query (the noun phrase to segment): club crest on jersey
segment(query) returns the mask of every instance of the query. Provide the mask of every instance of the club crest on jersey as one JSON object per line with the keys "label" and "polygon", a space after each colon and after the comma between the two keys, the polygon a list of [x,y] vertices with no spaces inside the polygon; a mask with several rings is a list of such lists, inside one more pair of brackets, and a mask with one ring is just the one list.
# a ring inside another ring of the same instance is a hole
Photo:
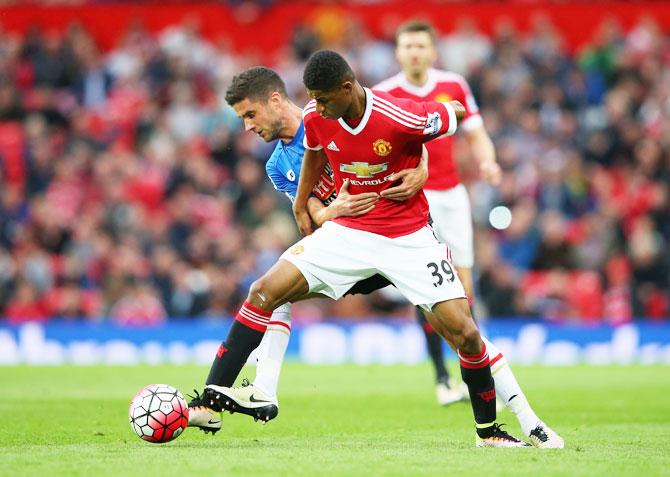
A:
{"label": "club crest on jersey", "polygon": [[300,244],[296,244],[290,249],[290,253],[293,255],[298,255],[303,253],[304,251],[304,246]]}
{"label": "club crest on jersey", "polygon": [[441,129],[442,125],[442,120],[440,115],[437,111],[428,115],[427,119],[426,124],[423,131],[424,135],[434,135],[438,133]]}
{"label": "club crest on jersey", "polygon": [[373,149],[376,154],[383,157],[388,155],[392,149],[392,145],[388,141],[381,139],[377,139],[373,144]]}
{"label": "club crest on jersey", "polygon": [[388,169],[388,163],[378,164],[370,164],[366,162],[353,162],[349,164],[340,164],[340,172],[347,172],[345,173],[355,174],[357,178],[371,178],[375,175],[385,171]]}

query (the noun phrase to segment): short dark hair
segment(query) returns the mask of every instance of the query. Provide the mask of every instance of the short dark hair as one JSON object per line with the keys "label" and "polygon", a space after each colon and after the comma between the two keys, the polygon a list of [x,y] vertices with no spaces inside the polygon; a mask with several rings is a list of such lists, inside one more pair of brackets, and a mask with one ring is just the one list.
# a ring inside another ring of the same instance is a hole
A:
{"label": "short dark hair", "polygon": [[346,60],[339,54],[330,50],[320,50],[311,55],[306,64],[303,75],[303,82],[306,88],[312,90],[327,91],[331,91],[337,88],[345,81],[353,81],[355,77],[353,72]]}
{"label": "short dark hair", "polygon": [[401,34],[405,33],[424,32],[429,34],[429,35],[434,46],[437,42],[437,36],[436,32],[434,28],[431,24],[426,21],[416,19],[412,19],[400,25],[396,31],[395,38],[396,45]]}
{"label": "short dark hair", "polygon": [[276,72],[271,69],[261,66],[256,66],[246,70],[233,77],[232,83],[227,89],[225,97],[227,103],[232,106],[246,99],[254,100],[265,99],[273,92],[279,92],[283,97],[287,97],[285,84]]}

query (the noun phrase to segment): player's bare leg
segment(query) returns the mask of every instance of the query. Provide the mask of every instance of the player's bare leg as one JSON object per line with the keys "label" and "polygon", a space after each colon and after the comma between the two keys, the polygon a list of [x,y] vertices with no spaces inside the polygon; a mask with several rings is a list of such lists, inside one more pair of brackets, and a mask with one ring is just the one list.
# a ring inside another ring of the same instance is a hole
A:
{"label": "player's bare leg", "polygon": [[472,275],[472,269],[468,267],[464,267],[454,266],[454,267],[461,282],[465,291],[465,293],[471,303],[474,298],[474,291]]}
{"label": "player's bare leg", "polygon": [[[442,337],[433,328],[428,321],[425,315],[427,312],[418,307],[416,311],[418,322],[424,334],[426,342],[428,353],[436,373],[436,398],[439,405],[446,406],[460,401],[469,399],[466,385],[451,377],[445,364]],[[472,275],[470,268],[454,266],[460,280],[464,288],[467,297],[472,301],[473,294]]]}
{"label": "player's bare leg", "polygon": [[307,295],[309,291],[309,287],[305,278],[297,267],[286,260],[280,259],[273,267],[260,278],[251,285],[248,296],[247,302],[259,308],[270,312],[283,303],[292,302]]}
{"label": "player's bare leg", "polygon": [[[474,288],[472,276],[472,268],[455,265],[454,267],[465,291],[466,295],[470,304],[471,310],[473,309],[474,299]],[[505,404],[501,401],[499,395],[496,400],[496,408],[498,412],[502,410]],[[491,350],[489,350],[490,359],[494,359]],[[464,396],[467,400],[467,390],[464,390]]]}
{"label": "player's bare leg", "polygon": [[437,303],[432,310],[432,314],[426,315],[434,329],[438,331],[443,337],[450,337],[451,342],[458,352],[463,380],[468,386],[471,402],[476,423],[476,445],[480,447],[523,447],[529,445],[517,439],[502,430],[496,422],[495,391],[494,381],[491,372],[486,346],[482,340],[476,325],[471,315],[467,299],[460,298]]}
{"label": "player's bare leg", "polygon": [[439,405],[444,406],[450,405],[468,398],[467,389],[463,391],[460,386],[466,387],[463,383],[458,383],[451,377],[445,364],[443,346],[443,338],[430,324],[426,316],[429,312],[420,307],[416,307],[416,311],[418,322],[424,334],[426,342],[428,353],[436,373],[436,398]]}

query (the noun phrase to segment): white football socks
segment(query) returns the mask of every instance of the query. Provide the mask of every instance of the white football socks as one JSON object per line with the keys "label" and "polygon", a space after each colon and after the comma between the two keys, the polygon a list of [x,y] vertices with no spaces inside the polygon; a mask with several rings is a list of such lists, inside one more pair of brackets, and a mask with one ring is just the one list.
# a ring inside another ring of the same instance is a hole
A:
{"label": "white football socks", "polygon": [[497,347],[487,339],[482,337],[489,353],[491,372],[495,382],[496,394],[510,411],[515,414],[523,431],[527,436],[535,428],[540,420],[532,409],[505,358]]}
{"label": "white football socks", "polygon": [[286,303],[275,310],[270,319],[267,329],[257,350],[257,364],[256,375],[253,385],[266,394],[271,397],[276,397],[281,368],[290,337],[291,330],[290,303]]}

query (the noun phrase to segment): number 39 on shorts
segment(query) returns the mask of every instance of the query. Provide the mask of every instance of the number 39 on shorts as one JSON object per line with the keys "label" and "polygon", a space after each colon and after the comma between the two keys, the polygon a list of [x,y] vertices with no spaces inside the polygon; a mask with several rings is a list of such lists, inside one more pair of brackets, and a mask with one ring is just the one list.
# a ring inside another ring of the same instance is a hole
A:
{"label": "number 39 on shorts", "polygon": [[453,282],[455,279],[455,273],[450,263],[446,260],[442,260],[439,266],[434,262],[429,262],[426,266],[430,271],[435,280],[433,284],[434,287],[439,287],[444,283],[445,277],[448,282]]}

